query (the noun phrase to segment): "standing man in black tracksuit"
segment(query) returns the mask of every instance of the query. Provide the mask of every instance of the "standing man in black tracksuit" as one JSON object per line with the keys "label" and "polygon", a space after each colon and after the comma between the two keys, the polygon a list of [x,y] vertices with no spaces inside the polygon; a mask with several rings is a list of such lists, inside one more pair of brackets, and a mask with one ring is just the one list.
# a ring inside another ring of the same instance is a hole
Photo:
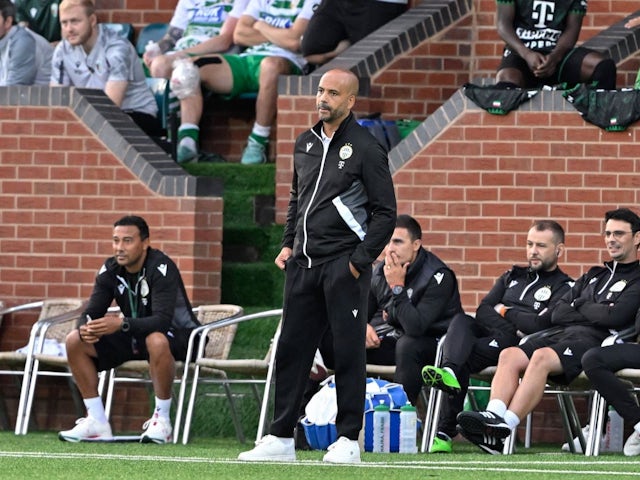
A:
{"label": "standing man in black tracksuit", "polygon": [[450,395],[449,399],[443,403],[438,425],[438,432],[429,451],[433,453],[451,453],[453,444],[452,438],[456,436],[456,416],[462,411],[471,373],[479,372],[485,368],[497,364],[499,355],[503,349],[516,345],[521,337],[551,326],[551,312],[554,305],[573,285],[573,280],[558,267],[558,259],[563,255],[565,247],[565,235],[563,227],[553,220],[539,220],[534,222],[527,234],[526,250],[528,266],[514,266],[500,276],[490,291],[482,300],[476,311],[475,318],[465,314],[455,316],[451,322],[443,347],[443,359],[440,366],[426,365],[422,371],[425,383]]}
{"label": "standing man in black tracksuit", "polygon": [[293,178],[282,249],[275,262],[286,274],[283,324],[277,347],[274,419],[269,434],[259,441],[254,449],[240,454],[239,459],[249,461],[278,460],[295,461],[293,432],[297,422],[300,405],[319,340],[329,326],[334,336],[335,363],[338,409],[336,421],[338,440],[330,446],[322,460],[332,463],[356,463],[361,460],[357,439],[362,426],[366,379],[365,336],[367,301],[371,280],[372,264],[387,243],[395,227],[396,201],[386,153],[383,148],[365,129],[358,125],[351,112],[359,86],[358,78],[351,72],[335,69],[323,74],[315,98],[321,122],[299,136],[295,144]]}
{"label": "standing man in black tracksuit", "polygon": [[521,345],[505,349],[500,355],[497,370],[491,385],[491,398],[485,412],[462,412],[457,416],[459,432],[486,452],[494,454],[502,453],[504,440],[535,407],[541,400],[548,377],[558,383],[568,385],[582,372],[582,356],[588,350],[597,346],[614,332],[634,325],[637,310],[640,306],[640,266],[636,256],[640,242],[640,217],[629,209],[622,208],[605,212],[604,238],[611,260],[603,266],[594,266],[577,280],[572,289],[560,299],[552,310],[551,324],[561,327],[560,332],[541,338],[533,339]]}
{"label": "standing man in black tracksuit", "polygon": [[367,363],[396,366],[394,381],[403,385],[409,399],[414,406],[423,385],[420,374],[423,364],[433,362],[439,339],[446,331],[452,318],[463,312],[455,273],[438,257],[424,248],[422,242],[422,228],[416,220],[408,215],[399,215],[391,240],[385,250],[384,262],[379,263],[374,269],[369,300],[369,321],[366,340],[367,354]]}

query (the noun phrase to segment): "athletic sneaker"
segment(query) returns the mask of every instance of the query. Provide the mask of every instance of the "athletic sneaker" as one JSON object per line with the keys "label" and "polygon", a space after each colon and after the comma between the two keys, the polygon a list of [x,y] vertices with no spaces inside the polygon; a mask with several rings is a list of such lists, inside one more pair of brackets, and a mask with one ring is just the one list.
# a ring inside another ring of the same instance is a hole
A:
{"label": "athletic sneaker", "polygon": [[449,394],[457,394],[462,390],[456,377],[448,371],[431,365],[428,365],[422,368],[422,377],[425,384],[429,386],[443,391]]}
{"label": "athletic sneaker", "polygon": [[177,151],[177,163],[181,164],[185,164],[190,163],[197,160],[198,156],[198,151],[179,145]]}
{"label": "athletic sneaker", "polygon": [[447,435],[443,433],[438,432],[434,438],[430,451],[430,453],[452,453],[452,439]]}
{"label": "athletic sneaker", "polygon": [[294,438],[287,438],[277,437],[273,435],[267,435],[255,443],[257,444],[252,450],[243,452],[239,454],[238,459],[245,461],[296,461]]}
{"label": "athletic sneaker", "polygon": [[140,441],[142,443],[152,443],[161,444],[170,443],[172,440],[172,426],[170,420],[164,417],[154,414],[154,416],[143,424],[143,429],[146,429],[141,436]]}
{"label": "athletic sneaker", "polygon": [[266,145],[262,144],[249,136],[247,145],[244,150],[241,159],[241,164],[262,164],[267,162],[267,158]]}
{"label": "athletic sneaker", "polygon": [[629,436],[624,445],[623,452],[625,456],[635,456],[640,455],[640,433],[634,429],[632,434]]}
{"label": "athletic sneaker", "polygon": [[[578,437],[573,437],[573,443],[576,453],[583,453],[581,444]],[[586,424],[582,429],[583,436],[586,442],[588,437],[590,429],[590,424]],[[570,451],[569,444],[565,442],[560,449],[563,451],[568,452]],[[605,439],[604,434],[601,438],[600,448],[602,449]]]}
{"label": "athletic sneaker", "polygon": [[60,431],[58,435],[60,440],[71,442],[77,442],[89,440],[111,440],[113,437],[111,428],[109,422],[100,422],[90,416],[89,416],[76,420],[76,426],[72,429],[65,431]]}
{"label": "athletic sneaker", "polygon": [[342,436],[337,439],[337,441],[330,445],[327,452],[323,457],[323,461],[329,463],[339,463],[343,464],[350,463],[361,463],[360,452],[360,448],[358,442],[359,441],[347,439],[349,438]]}
{"label": "athletic sneaker", "polygon": [[507,437],[511,434],[511,430],[502,417],[490,411],[461,411],[457,417],[457,421],[462,430],[468,434],[474,436],[481,436],[494,437],[498,439],[503,439]]}
{"label": "athletic sneaker", "polygon": [[458,432],[471,442],[487,453],[494,455],[502,455],[504,448],[504,439],[484,434],[473,434],[462,429],[459,424],[457,427]]}

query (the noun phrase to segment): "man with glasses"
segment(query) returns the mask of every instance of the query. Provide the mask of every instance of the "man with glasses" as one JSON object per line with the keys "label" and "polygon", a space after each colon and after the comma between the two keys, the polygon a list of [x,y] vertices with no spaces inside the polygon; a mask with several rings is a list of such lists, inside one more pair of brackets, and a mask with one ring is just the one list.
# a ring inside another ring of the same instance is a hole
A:
{"label": "man with glasses", "polygon": [[541,400],[548,376],[556,383],[568,385],[582,372],[581,358],[586,351],[597,346],[613,332],[633,325],[637,311],[640,306],[640,266],[636,257],[640,239],[640,217],[630,209],[621,208],[606,212],[604,236],[605,244],[611,259],[602,266],[595,266],[577,280],[572,289],[559,300],[552,312],[551,323],[561,327],[557,333],[541,338],[531,340],[522,345],[505,349],[500,355],[496,373],[492,382],[490,400],[485,412],[461,412],[458,416],[458,432],[489,454],[502,454],[504,440],[535,407]]}

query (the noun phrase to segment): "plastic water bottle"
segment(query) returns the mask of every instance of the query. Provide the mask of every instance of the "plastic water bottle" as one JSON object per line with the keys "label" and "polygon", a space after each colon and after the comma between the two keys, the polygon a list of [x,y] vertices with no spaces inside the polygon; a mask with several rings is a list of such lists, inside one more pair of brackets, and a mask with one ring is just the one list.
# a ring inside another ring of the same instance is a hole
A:
{"label": "plastic water bottle", "polygon": [[148,56],[150,60],[162,54],[159,44],[155,42],[151,40],[150,40],[145,47],[145,52]]}
{"label": "plastic water bottle", "polygon": [[409,403],[401,407],[400,412],[399,452],[404,453],[413,454],[417,453],[416,437],[417,425],[417,417],[416,408]]}
{"label": "plastic water bottle", "polygon": [[382,402],[374,407],[373,418],[373,452],[383,453],[388,453],[390,450],[390,407]]}

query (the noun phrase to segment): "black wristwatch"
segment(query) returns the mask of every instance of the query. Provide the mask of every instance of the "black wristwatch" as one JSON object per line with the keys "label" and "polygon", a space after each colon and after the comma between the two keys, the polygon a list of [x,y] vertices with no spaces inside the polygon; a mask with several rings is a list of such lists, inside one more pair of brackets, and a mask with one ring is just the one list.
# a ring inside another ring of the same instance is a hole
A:
{"label": "black wristwatch", "polygon": [[404,286],[400,285],[394,285],[392,288],[392,292],[394,295],[398,295],[402,293],[404,289]]}
{"label": "black wristwatch", "polygon": [[122,320],[121,329],[121,331],[125,333],[130,331],[130,325],[129,321],[126,318]]}

